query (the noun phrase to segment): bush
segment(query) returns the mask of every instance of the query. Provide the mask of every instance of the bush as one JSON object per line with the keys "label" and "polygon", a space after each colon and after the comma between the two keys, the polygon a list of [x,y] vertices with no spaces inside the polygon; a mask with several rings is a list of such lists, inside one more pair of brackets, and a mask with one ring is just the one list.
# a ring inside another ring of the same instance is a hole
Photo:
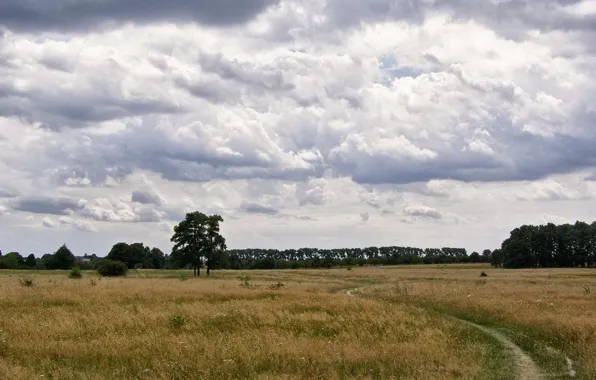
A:
{"label": "bush", "polygon": [[82,274],[81,270],[78,266],[74,266],[71,270],[68,276],[69,278],[74,279],[80,279],[82,278]]}
{"label": "bush", "polygon": [[110,277],[125,276],[128,271],[128,267],[123,262],[110,260],[102,260],[97,266],[97,272],[102,276],[106,277]]}
{"label": "bush", "polygon": [[169,325],[174,328],[180,328],[186,323],[186,319],[185,316],[178,314],[169,317],[168,320]]}
{"label": "bush", "polygon": [[481,271],[480,277],[487,277],[488,276],[486,272],[485,274],[484,270],[482,273]]}
{"label": "bush", "polygon": [[21,278],[19,281],[21,286],[29,287],[33,286],[34,282],[33,279],[29,278]]}
{"label": "bush", "polygon": [[273,290],[277,290],[281,289],[285,287],[285,284],[281,282],[277,282],[279,283],[269,285],[271,286],[268,287]]}

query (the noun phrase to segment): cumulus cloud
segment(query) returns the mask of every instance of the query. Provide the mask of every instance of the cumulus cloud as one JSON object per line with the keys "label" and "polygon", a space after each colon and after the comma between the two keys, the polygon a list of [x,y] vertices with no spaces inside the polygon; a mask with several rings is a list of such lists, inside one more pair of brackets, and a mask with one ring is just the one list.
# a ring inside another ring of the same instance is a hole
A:
{"label": "cumulus cloud", "polygon": [[444,217],[442,213],[435,209],[430,207],[424,206],[409,206],[404,208],[403,212],[405,216],[412,217],[426,218],[430,219],[439,220]]}
{"label": "cumulus cloud", "polygon": [[254,202],[244,202],[241,206],[241,210],[248,213],[254,214],[258,214],[275,215],[279,213],[279,210],[271,206],[258,203]]}
{"label": "cumulus cloud", "polygon": [[80,220],[73,219],[69,217],[63,216],[58,219],[58,221],[61,225],[70,226],[71,226],[78,230],[88,232],[98,232],[98,228],[88,221]]}
{"label": "cumulus cloud", "polygon": [[300,206],[311,205],[324,205],[332,194],[326,187],[327,181],[322,178],[318,179],[314,179],[307,182],[299,183],[296,188],[296,196],[298,200]]}
{"label": "cumulus cloud", "polygon": [[44,217],[42,220],[42,224],[44,227],[51,228],[56,228],[57,226],[56,222],[54,222],[51,218],[47,217]]}
{"label": "cumulus cloud", "polygon": [[[475,221],[466,239],[495,239],[506,229],[547,214],[572,219],[585,214],[588,202],[596,197],[594,107],[596,55],[593,2],[550,0],[483,2],[467,0],[397,2],[390,0],[173,1],[164,6],[154,2],[100,0],[0,1],[0,201],[4,210],[2,241],[15,240],[40,223],[23,224],[24,213],[60,216],[57,234],[73,229],[96,232],[106,241],[118,231],[166,239],[172,225],[194,210],[223,214],[237,245],[271,244],[292,245],[309,237],[333,246],[334,240],[358,228],[354,244],[374,244],[396,233],[382,222],[394,217],[404,222],[402,238],[441,221],[443,245],[463,234],[452,229],[457,222]],[[510,218],[498,217],[508,207],[518,207]],[[251,219],[250,231],[239,222]],[[277,227],[275,239],[267,235]]]}

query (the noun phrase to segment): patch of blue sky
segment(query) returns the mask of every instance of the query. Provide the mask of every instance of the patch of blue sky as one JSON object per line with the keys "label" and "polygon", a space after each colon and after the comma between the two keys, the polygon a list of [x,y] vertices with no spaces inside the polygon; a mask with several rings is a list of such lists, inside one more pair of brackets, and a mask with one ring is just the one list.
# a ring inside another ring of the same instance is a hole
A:
{"label": "patch of blue sky", "polygon": [[379,59],[380,65],[381,70],[386,74],[382,84],[387,85],[393,82],[396,78],[409,77],[415,78],[425,72],[423,70],[411,67],[405,66],[400,65],[397,61],[393,56],[384,56]]}

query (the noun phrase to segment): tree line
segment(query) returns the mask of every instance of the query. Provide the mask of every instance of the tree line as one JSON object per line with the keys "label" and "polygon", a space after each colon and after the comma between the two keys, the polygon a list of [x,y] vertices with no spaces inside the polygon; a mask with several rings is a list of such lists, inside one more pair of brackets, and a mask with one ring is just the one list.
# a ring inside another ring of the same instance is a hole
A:
{"label": "tree line", "polygon": [[524,225],[511,231],[510,236],[502,243],[501,248],[494,253],[494,265],[509,268],[538,268],[567,267],[596,267],[596,222],[589,224],[579,221],[574,224],[568,224],[556,225],[552,223],[537,226],[529,225]]}
{"label": "tree line", "polygon": [[105,257],[85,254],[81,257],[75,257],[65,244],[53,254],[45,254],[40,259],[31,254],[25,258],[14,251],[3,256],[0,250],[0,269],[69,269],[75,266],[85,269],[95,269],[105,260],[122,263],[128,268],[169,269],[192,268],[195,275],[200,275],[201,268],[206,268],[208,274],[215,269],[278,269],[327,268],[339,266],[476,263],[490,263],[496,267],[517,268],[528,267],[596,267],[596,222],[589,224],[582,222],[560,225],[549,224],[537,226],[527,225],[514,229],[499,249],[468,253],[464,248],[422,248],[396,246],[330,249],[305,248],[280,250],[274,249],[227,249],[226,240],[220,233],[220,224],[224,219],[219,215],[207,215],[197,211],[189,213],[175,228],[171,241],[173,245],[171,254],[166,255],[159,248],[146,246],[141,242],[131,243],[120,242],[114,245]]}

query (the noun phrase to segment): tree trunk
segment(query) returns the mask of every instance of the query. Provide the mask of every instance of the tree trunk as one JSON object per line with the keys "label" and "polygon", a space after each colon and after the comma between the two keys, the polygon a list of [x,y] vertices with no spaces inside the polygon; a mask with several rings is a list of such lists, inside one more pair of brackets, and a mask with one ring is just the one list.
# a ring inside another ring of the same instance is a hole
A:
{"label": "tree trunk", "polygon": [[207,265],[207,274],[209,277],[210,273],[210,267],[211,266]]}
{"label": "tree trunk", "polygon": [[193,267],[194,276],[197,276],[197,268],[198,267],[194,266]]}

